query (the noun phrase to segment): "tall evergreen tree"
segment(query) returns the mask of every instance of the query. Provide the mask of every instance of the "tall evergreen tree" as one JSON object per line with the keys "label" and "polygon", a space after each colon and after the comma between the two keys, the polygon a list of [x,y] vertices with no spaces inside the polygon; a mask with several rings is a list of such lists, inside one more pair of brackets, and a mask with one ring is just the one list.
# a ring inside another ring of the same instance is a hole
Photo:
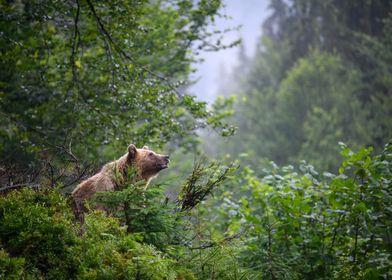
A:
{"label": "tall evergreen tree", "polygon": [[243,80],[237,79],[239,86],[237,110],[233,120],[238,127],[238,136],[233,137],[233,143],[223,146],[223,152],[228,151],[234,154],[247,153],[250,162],[257,163],[263,158],[281,163],[293,162],[305,159],[323,168],[336,169],[338,154],[334,145],[340,141],[348,142],[354,147],[361,145],[374,145],[379,151],[391,135],[392,112],[391,105],[392,96],[390,84],[392,73],[390,65],[390,26],[392,7],[390,1],[311,1],[307,0],[291,1],[275,0],[270,3],[271,14],[263,26],[264,34],[260,39],[256,55],[249,61],[249,74]]}

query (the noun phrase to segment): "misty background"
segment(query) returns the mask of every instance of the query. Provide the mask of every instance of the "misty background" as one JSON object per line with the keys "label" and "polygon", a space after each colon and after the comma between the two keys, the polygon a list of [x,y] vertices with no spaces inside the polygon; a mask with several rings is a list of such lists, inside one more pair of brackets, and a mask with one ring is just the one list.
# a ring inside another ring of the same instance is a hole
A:
{"label": "misty background", "polygon": [[[242,1],[236,0],[228,0],[223,3],[222,13],[231,18],[217,18],[214,23],[210,25],[210,29],[226,30],[224,29],[239,27],[239,28],[226,33],[224,37],[224,43],[229,43],[234,41],[240,39],[245,51],[245,53],[248,57],[253,56],[255,51],[258,40],[262,34],[262,24],[268,15],[268,10],[269,0],[246,0]],[[228,75],[238,63],[238,59],[240,50],[240,46],[236,46],[231,48],[221,50],[217,52],[208,52],[202,51],[200,57],[204,61],[200,63],[193,64],[197,71],[193,74],[191,78],[197,81],[189,88],[189,92],[196,95],[201,100],[212,103],[219,93],[219,88],[222,82],[222,75]]]}
{"label": "misty background", "polygon": [[233,158],[240,158],[253,165],[264,165],[271,161],[280,165],[299,164],[303,159],[318,168],[336,172],[339,165],[341,146],[346,144],[355,149],[365,146],[371,146],[379,152],[391,136],[392,124],[391,80],[390,38],[390,21],[388,17],[390,2],[381,0],[361,3],[354,1],[243,1],[224,1],[223,13],[232,19],[218,18],[211,22],[209,28],[222,30],[235,28],[225,34],[223,44],[229,44],[239,38],[243,41],[237,46],[215,52],[201,52],[202,63],[193,65],[198,69],[191,77],[197,82],[188,90],[212,107],[217,97],[224,96],[228,100],[217,99],[219,106],[226,105],[227,122],[237,129],[234,136],[221,139],[209,131],[203,133],[207,153],[219,156],[229,155]]}

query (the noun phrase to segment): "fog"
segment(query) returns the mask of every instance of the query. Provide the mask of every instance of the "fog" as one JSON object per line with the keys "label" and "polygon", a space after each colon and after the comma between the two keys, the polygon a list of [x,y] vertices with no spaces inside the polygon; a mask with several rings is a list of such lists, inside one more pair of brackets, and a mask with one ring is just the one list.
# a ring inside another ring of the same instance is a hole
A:
{"label": "fog", "polygon": [[[261,27],[262,23],[268,15],[268,0],[224,0],[225,6],[221,11],[232,19],[218,18],[211,27],[215,29],[222,30],[235,27],[240,26],[239,30],[234,30],[225,34],[224,43],[228,44],[240,38],[241,37],[247,56],[251,56],[254,52],[257,43],[257,39],[261,36]],[[223,68],[225,73],[229,73],[233,67],[237,62],[238,58],[239,46],[215,52],[205,52],[201,53],[201,57],[204,61],[193,66],[198,70],[193,76],[193,79],[198,81],[188,89],[192,95],[196,95],[200,100],[212,102],[218,94],[219,80],[219,76]]]}

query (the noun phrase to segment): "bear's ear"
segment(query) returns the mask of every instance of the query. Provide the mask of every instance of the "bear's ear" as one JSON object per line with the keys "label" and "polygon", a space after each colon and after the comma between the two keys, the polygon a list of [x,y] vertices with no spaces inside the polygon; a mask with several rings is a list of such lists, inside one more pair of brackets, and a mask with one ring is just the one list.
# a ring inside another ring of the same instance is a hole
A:
{"label": "bear's ear", "polygon": [[130,144],[128,147],[128,151],[129,155],[130,158],[134,158],[136,156],[137,150],[136,146],[134,144]]}
{"label": "bear's ear", "polygon": [[147,146],[143,146],[142,150],[143,149],[149,150],[149,147]]}

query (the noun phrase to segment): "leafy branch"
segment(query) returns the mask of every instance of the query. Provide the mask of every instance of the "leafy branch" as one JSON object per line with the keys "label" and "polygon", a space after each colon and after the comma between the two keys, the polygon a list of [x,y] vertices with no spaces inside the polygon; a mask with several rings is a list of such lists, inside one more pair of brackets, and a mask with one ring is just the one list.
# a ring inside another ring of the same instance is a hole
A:
{"label": "leafy branch", "polygon": [[236,171],[240,167],[232,163],[226,167],[221,167],[215,162],[211,163],[207,166],[205,160],[200,160],[195,162],[192,173],[188,177],[185,182],[177,198],[177,202],[181,209],[180,211],[187,211],[191,210],[201,202],[204,201],[207,196],[212,194],[213,190],[227,179],[229,175]]}

